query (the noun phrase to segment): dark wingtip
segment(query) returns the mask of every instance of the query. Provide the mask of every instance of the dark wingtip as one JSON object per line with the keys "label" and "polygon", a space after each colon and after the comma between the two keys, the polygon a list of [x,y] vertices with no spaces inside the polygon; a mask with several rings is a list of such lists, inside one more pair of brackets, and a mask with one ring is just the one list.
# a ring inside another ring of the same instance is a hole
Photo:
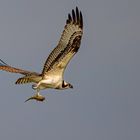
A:
{"label": "dark wingtip", "polygon": [[67,23],[73,22],[75,24],[79,25],[80,28],[83,28],[83,18],[81,10],[80,12],[79,10],[77,6],[76,5],[75,11],[73,8],[72,11],[72,15],[70,14],[68,14],[68,18]]}
{"label": "dark wingtip", "polygon": [[69,24],[72,20],[72,18],[70,14],[68,14],[67,24],[68,22]]}
{"label": "dark wingtip", "polygon": [[66,22],[67,24],[72,23],[78,25],[79,25],[79,26],[82,30],[83,26],[83,18],[81,10],[80,12],[79,10],[77,6],[76,6],[75,10],[73,9],[72,8],[72,13],[70,14],[69,12],[68,17],[68,18]]}
{"label": "dark wingtip", "polygon": [[9,65],[7,64],[2,60],[0,58],[0,66],[2,66],[7,65],[5,66]]}
{"label": "dark wingtip", "polygon": [[81,10],[80,12],[80,25],[82,29],[83,27],[83,18]]}
{"label": "dark wingtip", "polygon": [[76,9],[77,22],[79,24],[80,19],[79,16],[79,11],[77,6]]}
{"label": "dark wingtip", "polygon": [[71,20],[72,20],[72,18],[70,14],[68,14],[68,19]]}
{"label": "dark wingtip", "polygon": [[74,9],[72,11],[73,22],[76,23],[76,17]]}

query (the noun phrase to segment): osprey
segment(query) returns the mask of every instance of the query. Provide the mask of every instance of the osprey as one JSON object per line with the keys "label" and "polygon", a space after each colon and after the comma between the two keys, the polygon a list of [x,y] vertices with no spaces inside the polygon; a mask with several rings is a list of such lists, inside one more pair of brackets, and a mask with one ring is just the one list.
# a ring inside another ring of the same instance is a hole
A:
{"label": "osprey", "polygon": [[70,14],[68,14],[68,18],[67,18],[65,27],[58,44],[50,54],[45,63],[41,74],[34,72],[24,70],[7,65],[4,61],[0,60],[0,70],[2,70],[13,73],[18,73],[24,75],[24,76],[18,79],[15,83],[16,84],[21,84],[32,83],[36,83],[32,85],[32,87],[35,91],[36,89],[36,94],[26,100],[27,101],[33,99],[38,100],[36,101],[41,101],[45,100],[45,96],[44,98],[39,92],[41,90],[49,88],[56,89],[64,89],[73,88],[73,86],[69,83],[65,81],[64,81],[63,77],[65,69],[72,57],[76,54],[80,47],[82,35],[83,33],[83,19],[81,11],[80,12],[76,6],[76,9],[71,11],[73,12]]}

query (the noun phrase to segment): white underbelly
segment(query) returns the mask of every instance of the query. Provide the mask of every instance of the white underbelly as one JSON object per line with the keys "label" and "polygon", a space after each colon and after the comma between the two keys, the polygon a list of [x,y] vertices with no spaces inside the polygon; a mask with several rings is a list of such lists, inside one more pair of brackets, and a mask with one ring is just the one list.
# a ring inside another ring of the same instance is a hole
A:
{"label": "white underbelly", "polygon": [[42,89],[51,88],[55,89],[56,88],[61,84],[62,84],[62,79],[60,77],[56,76],[54,77],[47,77],[47,78],[40,81],[40,83],[39,88]]}

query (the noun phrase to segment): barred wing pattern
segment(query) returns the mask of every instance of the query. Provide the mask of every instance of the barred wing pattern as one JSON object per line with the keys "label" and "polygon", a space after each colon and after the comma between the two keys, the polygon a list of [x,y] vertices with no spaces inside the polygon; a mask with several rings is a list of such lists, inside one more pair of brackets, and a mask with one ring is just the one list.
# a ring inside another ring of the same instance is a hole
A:
{"label": "barred wing pattern", "polygon": [[43,77],[39,74],[35,73],[31,73],[27,75],[18,79],[17,80],[15,83],[16,84],[23,84],[32,83],[30,82],[38,83],[42,78]]}
{"label": "barred wing pattern", "polygon": [[13,73],[17,73],[25,75],[28,75],[29,73],[33,73],[25,70],[24,70],[13,67],[12,67],[8,65],[3,61],[0,59],[0,70],[1,70]]}
{"label": "barred wing pattern", "polygon": [[59,42],[57,46],[51,53],[46,61],[42,72],[42,75],[44,78],[46,74],[52,71],[56,71],[57,69],[58,74],[63,74],[64,71],[68,63],[76,52],[77,52],[80,46],[82,34],[83,34],[83,19],[81,11],[79,12],[78,8],[76,6],[76,11],[72,10],[72,17],[71,14],[68,14],[68,18],[65,25],[64,30],[62,34]]}
{"label": "barred wing pattern", "polygon": [[32,72],[24,70],[18,68],[12,67],[8,65],[3,61],[0,59],[0,70],[1,70],[13,73],[18,73],[26,76],[23,76],[25,77],[19,78],[16,82],[16,84],[23,84],[32,82],[37,81],[38,81],[38,78],[40,81],[41,77],[40,79],[40,74],[35,72]]}

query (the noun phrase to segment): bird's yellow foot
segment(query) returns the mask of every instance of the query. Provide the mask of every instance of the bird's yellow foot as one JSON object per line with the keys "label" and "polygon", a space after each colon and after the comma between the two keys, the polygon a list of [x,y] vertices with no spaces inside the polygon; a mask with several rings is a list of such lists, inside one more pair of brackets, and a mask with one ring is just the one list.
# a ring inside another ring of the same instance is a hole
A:
{"label": "bird's yellow foot", "polygon": [[29,98],[24,102],[26,102],[30,100],[32,100],[41,101],[41,102],[45,100],[45,97],[39,94],[35,94],[35,95]]}

